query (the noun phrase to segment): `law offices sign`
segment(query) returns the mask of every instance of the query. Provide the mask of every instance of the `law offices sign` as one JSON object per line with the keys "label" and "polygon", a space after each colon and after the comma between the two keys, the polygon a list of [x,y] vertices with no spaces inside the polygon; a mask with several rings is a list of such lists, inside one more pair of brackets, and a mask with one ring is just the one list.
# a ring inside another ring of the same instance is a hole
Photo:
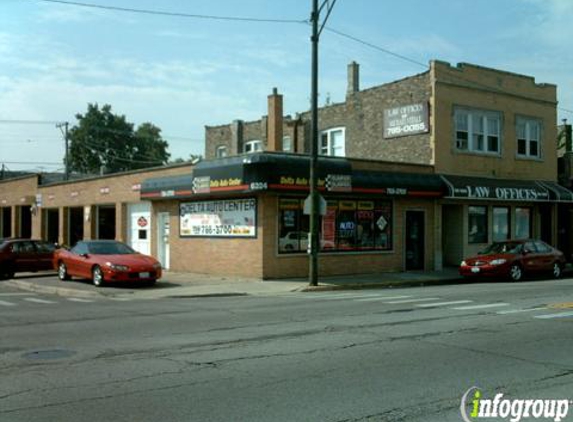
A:
{"label": "law offices sign", "polygon": [[384,139],[393,138],[429,132],[429,115],[427,103],[416,103],[383,110],[384,112]]}
{"label": "law offices sign", "polygon": [[551,189],[542,182],[493,179],[489,179],[449,176],[441,176],[448,187],[449,193],[448,198],[509,201],[525,201],[530,202],[541,201],[545,202],[551,199],[549,189]]}

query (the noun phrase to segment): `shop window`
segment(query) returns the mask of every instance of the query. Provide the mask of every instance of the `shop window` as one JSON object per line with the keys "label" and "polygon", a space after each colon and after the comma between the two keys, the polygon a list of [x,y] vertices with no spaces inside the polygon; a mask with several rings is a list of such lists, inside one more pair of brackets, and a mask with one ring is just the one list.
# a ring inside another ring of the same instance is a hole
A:
{"label": "shop window", "polygon": [[282,140],[282,151],[287,152],[292,152],[293,148],[292,143],[292,138],[289,136],[284,136]]}
{"label": "shop window", "polygon": [[487,235],[488,231],[487,226],[487,206],[469,206],[468,211],[468,243],[487,243]]}
{"label": "shop window", "polygon": [[510,235],[510,211],[508,207],[493,207],[493,241],[503,241],[509,239]]}
{"label": "shop window", "polygon": [[517,207],[515,210],[515,239],[526,239],[531,238],[532,226],[532,212],[531,208]]}
{"label": "shop window", "polygon": [[258,140],[250,140],[252,141],[245,142],[243,146],[243,152],[246,153],[252,153],[259,152],[263,150],[262,145],[262,141]]}
{"label": "shop window", "polygon": [[218,146],[216,150],[216,158],[220,158],[227,157],[227,147],[225,146]]}
{"label": "shop window", "polygon": [[[319,228],[320,250],[332,252],[347,251],[392,250],[392,201],[367,201],[348,199],[350,200],[328,200],[326,214],[320,218]],[[306,252],[308,245],[309,217],[303,214],[303,200],[299,199],[282,198],[279,202],[279,253]]]}
{"label": "shop window", "polygon": [[456,141],[456,149],[460,151],[489,154],[499,154],[501,150],[500,146],[501,132],[501,114],[496,112],[491,112],[485,111],[456,108],[454,114]]}
{"label": "shop window", "polygon": [[540,141],[541,125],[539,120],[523,118],[517,118],[516,130],[517,138],[517,155],[521,157],[538,158],[540,157]]}
{"label": "shop window", "polygon": [[322,131],[320,135],[320,155],[336,156],[345,157],[345,128],[335,128],[324,131]]}

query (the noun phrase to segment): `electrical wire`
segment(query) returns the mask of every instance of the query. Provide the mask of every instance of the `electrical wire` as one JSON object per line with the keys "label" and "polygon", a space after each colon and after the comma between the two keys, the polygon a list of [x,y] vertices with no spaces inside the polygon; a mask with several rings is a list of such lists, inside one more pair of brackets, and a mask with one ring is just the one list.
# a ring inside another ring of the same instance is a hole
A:
{"label": "electrical wire", "polygon": [[156,10],[130,8],[114,6],[100,5],[91,3],[63,0],[34,0],[50,3],[65,4],[65,5],[99,9],[141,14],[156,15],[175,17],[201,19],[246,22],[269,23],[295,23],[299,24],[308,22],[308,20],[282,19],[276,19],[249,17],[229,16],[214,15],[194,14],[178,12],[172,12]]}

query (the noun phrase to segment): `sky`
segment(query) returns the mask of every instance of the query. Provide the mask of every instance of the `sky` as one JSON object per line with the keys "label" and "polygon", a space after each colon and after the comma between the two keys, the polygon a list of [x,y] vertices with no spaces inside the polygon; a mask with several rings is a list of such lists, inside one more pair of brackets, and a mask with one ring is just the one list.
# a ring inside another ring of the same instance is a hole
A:
{"label": "sky", "polygon": [[[63,168],[64,138],[54,122],[76,123],[75,114],[86,112],[88,103],[111,104],[113,112],[124,115],[132,123],[151,122],[161,128],[173,159],[204,153],[204,127],[227,124],[236,119],[256,120],[267,113],[267,97],[275,86],[284,97],[284,112],[292,115],[309,109],[311,53],[309,20],[312,0],[162,0],[77,0],[95,5],[143,9],[186,14],[280,20],[290,22],[263,22],[197,18],[131,13],[35,0],[0,0],[0,164],[11,170],[53,171]],[[573,120],[573,0],[337,0],[320,39],[319,68],[319,103],[345,101],[347,64],[354,60],[360,64],[360,88],[364,89],[423,72],[431,60],[471,63],[535,77],[536,82],[557,84],[558,88],[558,116]],[[344,33],[363,42],[344,37],[328,29]]]}

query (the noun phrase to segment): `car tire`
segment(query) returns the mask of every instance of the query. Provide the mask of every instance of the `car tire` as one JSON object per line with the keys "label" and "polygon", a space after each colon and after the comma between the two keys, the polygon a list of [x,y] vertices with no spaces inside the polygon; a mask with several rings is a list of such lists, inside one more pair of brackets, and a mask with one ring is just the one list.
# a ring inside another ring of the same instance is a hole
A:
{"label": "car tire", "polygon": [[144,282],[145,286],[151,287],[155,285],[157,280],[155,279],[150,279],[152,280],[148,280]]}
{"label": "car tire", "polygon": [[509,270],[509,275],[512,281],[521,281],[523,277],[523,271],[522,267],[518,264],[512,264]]}
{"label": "car tire", "polygon": [[104,283],[104,278],[102,268],[96,265],[92,270],[92,279],[94,286],[98,287],[102,287]]}
{"label": "car tire", "polygon": [[8,280],[13,278],[15,274],[14,268],[14,264],[10,262],[6,262],[0,266],[0,279]]}
{"label": "car tire", "polygon": [[562,265],[558,262],[556,262],[553,264],[552,275],[554,279],[558,279],[561,278],[562,274],[562,269],[563,271]]}
{"label": "car tire", "polygon": [[64,281],[70,280],[71,277],[69,275],[67,271],[67,268],[64,262],[60,262],[58,266],[58,276],[59,280]]}

